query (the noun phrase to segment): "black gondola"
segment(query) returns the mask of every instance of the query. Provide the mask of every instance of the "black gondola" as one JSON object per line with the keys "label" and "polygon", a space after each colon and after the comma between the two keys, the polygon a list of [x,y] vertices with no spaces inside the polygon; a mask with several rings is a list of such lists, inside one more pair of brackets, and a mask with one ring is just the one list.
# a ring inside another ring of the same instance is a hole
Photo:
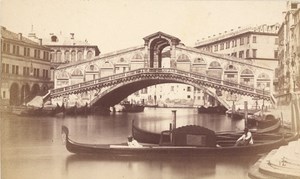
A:
{"label": "black gondola", "polygon": [[[87,144],[75,142],[69,138],[69,132],[68,127],[62,126],[62,130],[63,138],[66,143],[66,147],[69,152],[79,154],[94,154],[101,155],[124,156],[160,156],[158,155],[167,156],[197,156],[220,155],[257,154],[266,152],[285,144],[287,144],[281,135],[271,134],[254,134],[253,137],[255,142],[251,145],[245,146],[234,146],[235,142],[238,136],[219,136],[209,129],[199,126],[187,126],[180,128],[178,128],[172,131],[171,140],[162,137],[159,144],[142,144],[142,147],[129,147],[126,143],[116,144]],[[162,133],[169,131],[163,131]]]}

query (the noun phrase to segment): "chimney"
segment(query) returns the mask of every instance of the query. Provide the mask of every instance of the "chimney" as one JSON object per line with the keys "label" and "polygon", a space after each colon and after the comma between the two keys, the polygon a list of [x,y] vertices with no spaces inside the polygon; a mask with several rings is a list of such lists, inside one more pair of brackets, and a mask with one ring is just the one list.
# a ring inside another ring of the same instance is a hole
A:
{"label": "chimney", "polygon": [[22,33],[18,33],[18,39],[22,41]]}
{"label": "chimney", "polygon": [[74,39],[74,33],[70,33],[71,37],[71,39]]}
{"label": "chimney", "polygon": [[39,45],[42,46],[42,40],[43,39],[39,38]]}

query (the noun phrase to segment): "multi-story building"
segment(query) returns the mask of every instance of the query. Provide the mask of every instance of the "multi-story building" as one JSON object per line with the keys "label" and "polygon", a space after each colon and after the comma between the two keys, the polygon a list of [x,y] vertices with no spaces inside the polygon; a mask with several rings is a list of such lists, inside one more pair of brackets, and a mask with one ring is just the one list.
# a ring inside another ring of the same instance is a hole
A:
{"label": "multi-story building", "polygon": [[278,33],[279,39],[279,46],[278,50],[279,54],[279,60],[278,67],[275,74],[275,80],[276,92],[279,94],[287,94],[291,92],[300,91],[300,2],[287,1],[287,10],[284,14],[284,21],[281,26]]}
{"label": "multi-story building", "polygon": [[[92,59],[94,57],[99,55],[100,53],[98,46],[94,45],[90,45],[87,40],[83,41],[75,39],[75,34],[70,32],[70,36],[66,36],[61,33],[56,34],[52,33],[50,33],[50,38],[44,38],[43,40],[43,44],[47,47],[51,49],[50,57],[51,65],[51,80],[53,83],[53,72],[59,65],[74,62]],[[29,38],[35,41],[39,40],[38,39],[36,35],[33,31],[27,35]]]}
{"label": "multi-story building", "polygon": [[[94,45],[90,45],[87,40],[83,41],[77,40],[75,38],[75,34],[70,32],[70,36],[67,37],[61,34],[62,33],[58,34],[51,33],[49,38],[42,39],[44,40],[44,42],[45,46],[49,47],[51,50],[50,58],[53,65],[56,66],[67,63],[72,62],[87,60],[99,55],[100,53],[98,46]],[[28,35],[30,36],[34,36],[34,32]]]}
{"label": "multi-story building", "polygon": [[250,60],[257,65],[261,65],[271,67],[275,69],[277,65],[278,61],[278,38],[277,34],[280,24],[276,24],[272,25],[262,25],[255,27],[240,28],[236,30],[231,29],[230,31],[226,31],[217,35],[209,36],[207,40],[203,38],[201,41],[196,42],[196,48],[216,53],[224,54]]}
{"label": "multi-story building", "polygon": [[24,104],[30,101],[34,96],[38,95],[42,95],[47,93],[48,89],[53,88],[53,85],[50,81],[50,55],[51,49],[43,46],[41,38],[38,43],[26,38],[20,33],[15,33],[6,29],[5,27],[1,27],[1,79],[0,83],[1,93],[0,95],[1,99],[0,103],[3,105],[19,105]]}

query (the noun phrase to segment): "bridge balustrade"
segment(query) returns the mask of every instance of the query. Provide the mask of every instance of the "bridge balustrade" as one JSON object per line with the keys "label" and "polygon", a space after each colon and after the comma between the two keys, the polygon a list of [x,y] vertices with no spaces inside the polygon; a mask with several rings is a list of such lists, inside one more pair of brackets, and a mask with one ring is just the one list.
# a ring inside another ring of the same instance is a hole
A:
{"label": "bridge balustrade", "polygon": [[117,80],[124,79],[126,80],[126,77],[130,77],[137,76],[146,77],[145,75],[141,76],[141,74],[145,74],[147,73],[154,74],[153,78],[154,77],[158,77],[164,73],[170,74],[172,78],[186,77],[188,79],[183,79],[186,80],[191,79],[204,81],[206,85],[211,84],[223,85],[224,86],[230,88],[237,88],[237,90],[243,90],[251,92],[255,92],[260,95],[264,95],[265,96],[270,95],[270,91],[265,91],[249,86],[243,84],[239,84],[231,81],[225,81],[221,79],[210,77],[204,74],[192,72],[189,72],[182,70],[170,68],[141,68],[143,69],[138,69],[131,71],[120,73],[105,77],[72,85],[52,90],[51,93],[53,94],[57,93],[61,93],[69,91],[70,92],[74,92],[78,89],[85,87],[96,85],[96,84],[101,85],[101,84],[105,86],[110,85],[112,85]]}

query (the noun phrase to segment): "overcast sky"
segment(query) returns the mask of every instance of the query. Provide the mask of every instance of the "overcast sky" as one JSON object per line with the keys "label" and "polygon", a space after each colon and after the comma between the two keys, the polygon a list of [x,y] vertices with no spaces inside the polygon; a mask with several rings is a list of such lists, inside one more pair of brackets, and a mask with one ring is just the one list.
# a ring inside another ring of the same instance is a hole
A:
{"label": "overcast sky", "polygon": [[283,18],[282,13],[285,9],[286,1],[281,0],[263,1],[231,1],[221,0],[217,1],[167,0],[163,1],[155,0],[150,1],[108,0],[1,0],[1,6],[0,12],[1,16],[1,25],[14,32],[21,33],[27,35],[31,30],[32,24],[35,32],[41,37],[49,37],[49,33],[57,33],[61,32],[67,35],[71,32],[75,33],[75,38],[82,40],[87,39],[91,45],[98,45],[102,53],[105,53],[139,45],[143,45],[143,37],[159,31],[178,37],[186,46],[194,46],[197,39],[199,39],[233,29],[250,25],[273,24],[277,22],[281,23]]}

